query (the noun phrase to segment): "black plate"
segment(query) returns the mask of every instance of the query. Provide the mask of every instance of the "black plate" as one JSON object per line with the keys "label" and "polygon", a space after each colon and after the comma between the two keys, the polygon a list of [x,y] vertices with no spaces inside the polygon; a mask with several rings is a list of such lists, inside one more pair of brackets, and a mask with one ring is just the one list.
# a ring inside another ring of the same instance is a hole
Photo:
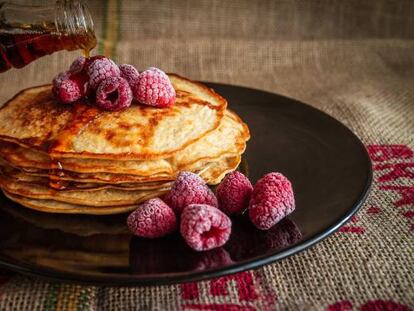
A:
{"label": "black plate", "polygon": [[0,265],[17,272],[49,278],[90,284],[133,285],[174,283],[215,277],[257,267],[293,255],[322,240],[343,225],[358,209],[366,198],[372,179],[371,163],[363,145],[353,133],[338,121],[316,109],[291,99],[265,92],[241,87],[210,83],[211,87],[228,99],[230,108],[237,112],[248,125],[251,131],[251,137],[241,167],[255,181],[266,172],[279,171],[286,175],[293,183],[297,206],[296,211],[269,231],[265,232],[255,229],[244,215],[233,219],[233,229],[230,241],[222,248],[202,253],[198,253],[188,248],[177,234],[162,239],[150,241],[131,237],[126,230],[125,216],[79,216],[44,214],[22,208],[1,196],[0,223]]}

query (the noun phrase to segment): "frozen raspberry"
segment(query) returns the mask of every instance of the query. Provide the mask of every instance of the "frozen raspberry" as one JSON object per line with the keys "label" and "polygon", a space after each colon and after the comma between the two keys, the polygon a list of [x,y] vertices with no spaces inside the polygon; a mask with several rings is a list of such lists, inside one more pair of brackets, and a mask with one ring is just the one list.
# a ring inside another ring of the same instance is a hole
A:
{"label": "frozen raspberry", "polygon": [[90,96],[93,93],[91,89],[90,91],[88,80],[89,80],[89,78],[85,71],[81,71],[81,72],[75,74],[71,74],[69,77],[70,80],[77,84],[81,92],[82,97],[86,96]]}
{"label": "frozen raspberry", "polygon": [[60,102],[65,103],[72,103],[78,100],[82,97],[82,92],[78,84],[74,81],[70,79],[65,79],[60,82],[60,83],[55,92],[57,98]]}
{"label": "frozen raspberry", "polygon": [[82,56],[81,56],[74,60],[69,69],[69,71],[71,74],[75,74],[79,73],[83,70],[86,63],[86,58]]}
{"label": "frozen raspberry", "polygon": [[104,79],[111,77],[120,77],[120,70],[116,64],[111,60],[107,58],[97,58],[88,64],[87,68],[87,72],[89,76],[89,87],[95,90]]}
{"label": "frozen raspberry", "polygon": [[206,204],[218,207],[217,199],[214,194],[201,177],[196,174],[190,172],[182,171],[177,177],[172,187],[170,192],[164,197],[164,201],[179,215],[187,205],[194,204]]}
{"label": "frozen raspberry", "polygon": [[227,175],[217,188],[216,193],[220,209],[224,212],[229,215],[234,214],[241,214],[248,206],[251,194],[253,188],[251,183],[247,177],[241,173],[236,171]]}
{"label": "frozen raspberry", "polygon": [[58,90],[63,81],[69,79],[70,73],[68,72],[61,72],[53,79],[52,83],[53,87],[52,89],[54,94],[57,96],[58,92]]}
{"label": "frozen raspberry", "polygon": [[136,99],[143,104],[163,108],[172,106],[174,103],[176,98],[176,94],[175,90],[170,81],[168,77],[164,72],[159,69],[151,67],[143,72],[139,75],[137,82],[133,87],[133,94]]}
{"label": "frozen raspberry", "polygon": [[289,180],[280,173],[274,172],[267,174],[257,182],[253,190],[249,206],[249,215],[252,222],[258,229],[265,230],[269,229],[290,213],[295,209],[295,204],[292,186]]}
{"label": "frozen raspberry", "polygon": [[200,251],[207,250],[219,247],[225,244],[229,238],[231,233],[231,222],[230,218],[218,209],[212,206],[204,204],[192,204],[186,207],[185,207],[182,213],[181,218],[180,232],[188,245],[195,250]]}
{"label": "frozen raspberry", "polygon": [[135,235],[147,238],[156,238],[161,237],[173,232],[177,226],[177,222],[176,217],[172,209],[159,198],[155,198],[149,200],[138,206],[138,208],[127,217],[127,224],[131,232]]}
{"label": "frozen raspberry", "polygon": [[126,108],[130,106],[132,101],[132,93],[130,87],[128,83],[124,78],[118,77],[109,77],[101,82],[96,92],[96,104],[100,107],[106,110],[113,111],[118,111],[122,109]]}
{"label": "frozen raspberry", "polygon": [[139,72],[138,71],[133,65],[127,64],[121,64],[123,65],[119,65],[119,68],[121,73],[121,77],[122,77],[127,80],[131,88],[136,84],[139,76]]}

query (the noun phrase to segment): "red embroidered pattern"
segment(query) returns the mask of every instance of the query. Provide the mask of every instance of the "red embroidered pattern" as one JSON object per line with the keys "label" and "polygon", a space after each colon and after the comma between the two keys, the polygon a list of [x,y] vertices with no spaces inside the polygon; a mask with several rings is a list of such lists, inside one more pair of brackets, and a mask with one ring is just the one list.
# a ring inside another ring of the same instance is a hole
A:
{"label": "red embroidered pattern", "polygon": [[[414,180],[414,163],[412,160],[414,157],[414,151],[407,146],[403,145],[371,145],[367,147],[372,161],[381,163],[374,163],[373,167],[374,171],[382,173],[377,179],[380,190],[389,191],[394,191],[399,195],[399,199],[393,202],[394,206],[405,210],[400,212],[405,219],[411,219],[414,211],[405,209],[414,207],[414,184],[406,185],[396,185],[392,183],[400,179],[410,180]],[[409,230],[413,231],[414,224],[409,225]]]}
{"label": "red embroidered pattern", "polygon": [[[354,309],[361,311],[411,311],[410,307],[406,305],[398,303],[393,301],[387,300],[388,301],[382,300],[371,300],[361,305],[359,309]],[[348,300],[343,300],[345,301],[340,301],[328,306],[326,311],[348,311],[353,310],[353,304]]]}

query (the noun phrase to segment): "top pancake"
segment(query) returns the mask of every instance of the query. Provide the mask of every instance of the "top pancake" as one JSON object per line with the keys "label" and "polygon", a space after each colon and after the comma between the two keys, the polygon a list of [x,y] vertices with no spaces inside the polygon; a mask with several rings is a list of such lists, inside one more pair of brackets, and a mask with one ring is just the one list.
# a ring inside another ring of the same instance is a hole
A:
{"label": "top pancake", "polygon": [[139,105],[134,103],[130,108],[117,112],[107,112],[86,104],[64,105],[58,103],[54,100],[50,85],[26,89],[18,94],[0,109],[0,140],[13,142],[26,147],[49,153],[52,157],[61,158],[89,158],[123,160],[139,160],[160,159],[172,155],[192,143],[200,139],[220,125],[227,103],[222,97],[206,86],[175,75],[168,75],[177,93],[177,100],[172,108],[162,109]]}

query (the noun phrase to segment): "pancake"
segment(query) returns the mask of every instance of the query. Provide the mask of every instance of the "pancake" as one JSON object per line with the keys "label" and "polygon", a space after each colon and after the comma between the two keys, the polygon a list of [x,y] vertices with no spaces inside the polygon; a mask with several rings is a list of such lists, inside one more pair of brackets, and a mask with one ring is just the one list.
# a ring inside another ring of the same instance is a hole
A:
{"label": "pancake", "polygon": [[50,200],[32,199],[9,193],[3,189],[3,194],[11,200],[20,204],[28,208],[43,212],[52,213],[79,214],[106,215],[124,213],[135,210],[138,205],[122,206],[117,206],[97,207],[85,206],[61,202]]}
{"label": "pancake", "polygon": [[0,181],[1,187],[9,193],[18,195],[24,197],[36,199],[53,200],[68,203],[95,207],[108,206],[115,206],[136,205],[152,197],[160,196],[169,190],[169,188],[162,188],[154,190],[132,190],[110,189],[101,189],[93,191],[93,194],[86,191],[63,191],[55,190],[49,187],[37,184],[22,182],[17,182],[0,175]]}
{"label": "pancake", "polygon": [[[117,185],[136,183],[164,183],[171,182],[175,179],[176,175],[160,174],[155,174],[150,176],[144,177],[125,174],[101,173],[78,173],[66,171],[60,171],[58,176],[56,173],[45,170],[35,170],[25,173],[29,175],[48,178],[58,179],[64,181],[70,181],[84,183],[93,183]],[[226,158],[238,157],[238,154],[232,154],[226,155],[225,153],[221,158],[203,161],[193,164],[185,169],[186,170],[196,173],[204,172],[202,176],[206,182],[210,184],[210,180],[215,179],[217,174],[211,175],[210,170],[212,167],[217,166],[216,172],[220,169],[227,171],[226,165],[227,161]]]}
{"label": "pancake", "polygon": [[[236,156],[234,157],[230,157],[225,159],[221,164],[213,166],[210,170],[209,174],[210,178],[208,182],[209,185],[215,185],[219,184],[224,177],[229,173],[237,169],[241,161],[241,156]],[[205,179],[204,174],[200,172],[200,176],[204,179]]]}
{"label": "pancake", "polygon": [[162,159],[175,153],[201,138],[218,127],[223,117],[227,104],[226,100],[209,88],[203,85],[175,75],[169,75],[170,79],[177,93],[176,103],[170,109],[163,109],[135,104],[127,109],[117,112],[108,112],[86,104],[64,105],[57,103],[52,94],[50,85],[26,89],[18,94],[0,109],[0,140],[7,141],[48,153],[53,157],[86,158],[121,160],[139,160]]}
{"label": "pancake", "polygon": [[168,192],[180,171],[190,171],[197,174],[212,186],[218,184],[226,174],[237,169],[250,136],[248,127],[235,113],[227,110],[227,102],[212,90],[202,84],[174,75],[169,75],[177,94],[176,102],[171,108],[163,109],[133,103],[128,109],[116,112],[103,111],[85,102],[78,102],[72,105],[58,104],[52,94],[50,85],[25,89],[0,108],[0,187],[8,198],[30,209],[50,213],[104,215],[124,213],[136,209],[140,203],[154,197],[159,197]]}
{"label": "pancake", "polygon": [[[238,154],[244,151],[246,141],[249,137],[249,132],[247,126],[232,112],[226,111],[223,121],[217,129],[207,134],[201,139],[178,152],[169,158],[165,159],[142,161],[120,161],[93,159],[87,159],[67,158],[59,159],[60,164],[65,170],[82,173],[99,173],[97,172],[146,176],[163,173],[172,175],[178,171],[188,169],[187,167],[202,160],[218,158],[224,154]],[[33,168],[40,169],[51,169],[51,159],[48,154],[40,152],[8,142],[0,142],[0,156],[13,166],[23,168],[28,171],[32,171]]]}
{"label": "pancake", "polygon": [[[64,190],[67,191],[77,190],[78,191],[91,191],[100,189],[111,188],[116,189],[139,190],[150,190],[168,187],[172,184],[168,181],[160,182],[127,183],[113,184],[107,184],[88,182],[82,182],[78,180],[76,181],[69,181]],[[6,177],[18,182],[22,182],[33,183],[48,186],[50,181],[49,177],[46,171],[44,175],[31,175],[12,167],[8,166],[0,166],[0,172]]]}
{"label": "pancake", "polygon": [[[43,212],[51,213],[74,214],[106,215],[116,214],[129,212],[136,209],[138,205],[122,206],[108,206],[94,207],[83,205],[66,203],[53,200],[34,199],[20,196],[18,195],[9,193],[3,189],[4,195],[13,201],[18,203],[28,208]],[[236,169],[240,162],[240,157],[235,157],[233,158],[228,158],[226,163],[227,171],[216,168],[216,170],[221,174],[211,183],[218,183],[226,173]]]}

